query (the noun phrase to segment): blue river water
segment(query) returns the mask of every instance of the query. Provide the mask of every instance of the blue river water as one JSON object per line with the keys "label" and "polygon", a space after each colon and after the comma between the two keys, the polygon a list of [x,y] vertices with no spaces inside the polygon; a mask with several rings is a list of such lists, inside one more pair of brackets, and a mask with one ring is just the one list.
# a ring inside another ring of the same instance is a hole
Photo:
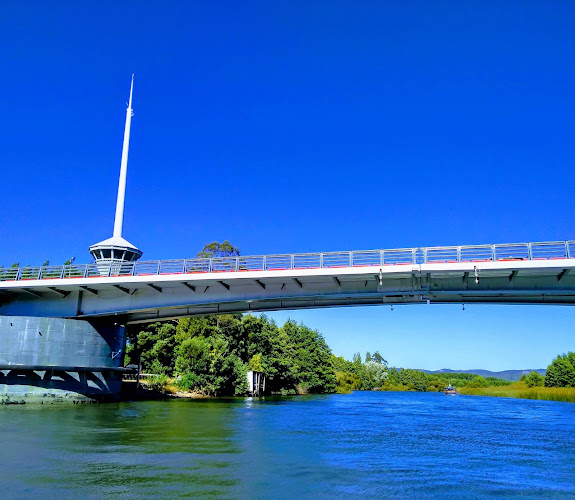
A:
{"label": "blue river water", "polygon": [[355,498],[370,496],[388,498],[575,498],[575,404],[541,401],[464,396],[450,397],[435,393],[356,392],[350,395],[333,395],[216,400],[177,400],[95,405],[37,406],[30,405],[0,407],[0,494],[2,498],[171,498],[204,496],[210,498]]}

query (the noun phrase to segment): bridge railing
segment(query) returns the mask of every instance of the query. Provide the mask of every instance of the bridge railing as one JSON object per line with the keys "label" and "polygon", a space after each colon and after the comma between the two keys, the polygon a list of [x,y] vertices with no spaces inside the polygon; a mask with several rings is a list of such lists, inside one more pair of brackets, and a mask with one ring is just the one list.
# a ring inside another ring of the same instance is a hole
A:
{"label": "bridge railing", "polygon": [[398,265],[411,264],[427,264],[527,260],[575,259],[575,241],[570,241],[506,244],[414,248],[290,254],[203,258],[152,261],[99,263],[80,265],[0,268],[0,281],[17,281],[85,278],[111,276],[146,276],[229,272],[270,271]]}

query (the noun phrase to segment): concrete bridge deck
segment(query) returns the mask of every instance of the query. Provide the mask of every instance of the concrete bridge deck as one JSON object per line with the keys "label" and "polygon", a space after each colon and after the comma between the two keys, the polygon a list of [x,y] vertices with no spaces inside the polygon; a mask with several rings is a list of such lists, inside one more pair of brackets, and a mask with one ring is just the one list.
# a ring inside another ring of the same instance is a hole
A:
{"label": "concrete bridge deck", "polygon": [[103,266],[95,264],[8,269],[0,273],[0,314],[60,317],[83,319],[115,316],[121,323],[142,322],[200,314],[362,305],[431,303],[575,304],[575,241],[554,242],[336,252],[135,262]]}

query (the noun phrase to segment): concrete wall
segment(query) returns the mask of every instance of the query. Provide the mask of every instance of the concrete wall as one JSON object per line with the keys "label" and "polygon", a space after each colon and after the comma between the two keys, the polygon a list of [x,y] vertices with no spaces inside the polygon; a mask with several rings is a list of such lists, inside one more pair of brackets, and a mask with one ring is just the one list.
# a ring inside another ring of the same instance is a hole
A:
{"label": "concrete wall", "polygon": [[0,403],[28,402],[81,401],[92,399],[113,399],[118,397],[121,389],[121,373],[108,372],[104,369],[123,366],[125,344],[124,328],[116,325],[93,325],[86,321],[56,318],[47,318],[16,316],[0,316]]}

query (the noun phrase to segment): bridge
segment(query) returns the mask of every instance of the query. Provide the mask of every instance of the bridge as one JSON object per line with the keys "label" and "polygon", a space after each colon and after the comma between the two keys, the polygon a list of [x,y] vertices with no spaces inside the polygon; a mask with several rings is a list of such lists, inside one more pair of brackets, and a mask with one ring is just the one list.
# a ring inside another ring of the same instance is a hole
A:
{"label": "bridge", "polygon": [[575,241],[418,248],[188,259],[133,262],[109,262],[79,265],[12,268],[0,272],[0,315],[25,315],[82,319],[114,318],[123,324],[153,321],[195,315],[341,306],[441,303],[570,304],[575,304]]}
{"label": "bridge", "polygon": [[417,248],[148,261],[140,261],[143,252],[122,237],[132,105],[133,75],[126,118],[113,236],[89,247],[95,263],[82,265],[0,268],[0,402],[51,401],[55,397],[80,401],[119,397],[126,341],[124,325],[198,315],[344,306],[443,303],[570,304],[575,304],[575,241]]}

